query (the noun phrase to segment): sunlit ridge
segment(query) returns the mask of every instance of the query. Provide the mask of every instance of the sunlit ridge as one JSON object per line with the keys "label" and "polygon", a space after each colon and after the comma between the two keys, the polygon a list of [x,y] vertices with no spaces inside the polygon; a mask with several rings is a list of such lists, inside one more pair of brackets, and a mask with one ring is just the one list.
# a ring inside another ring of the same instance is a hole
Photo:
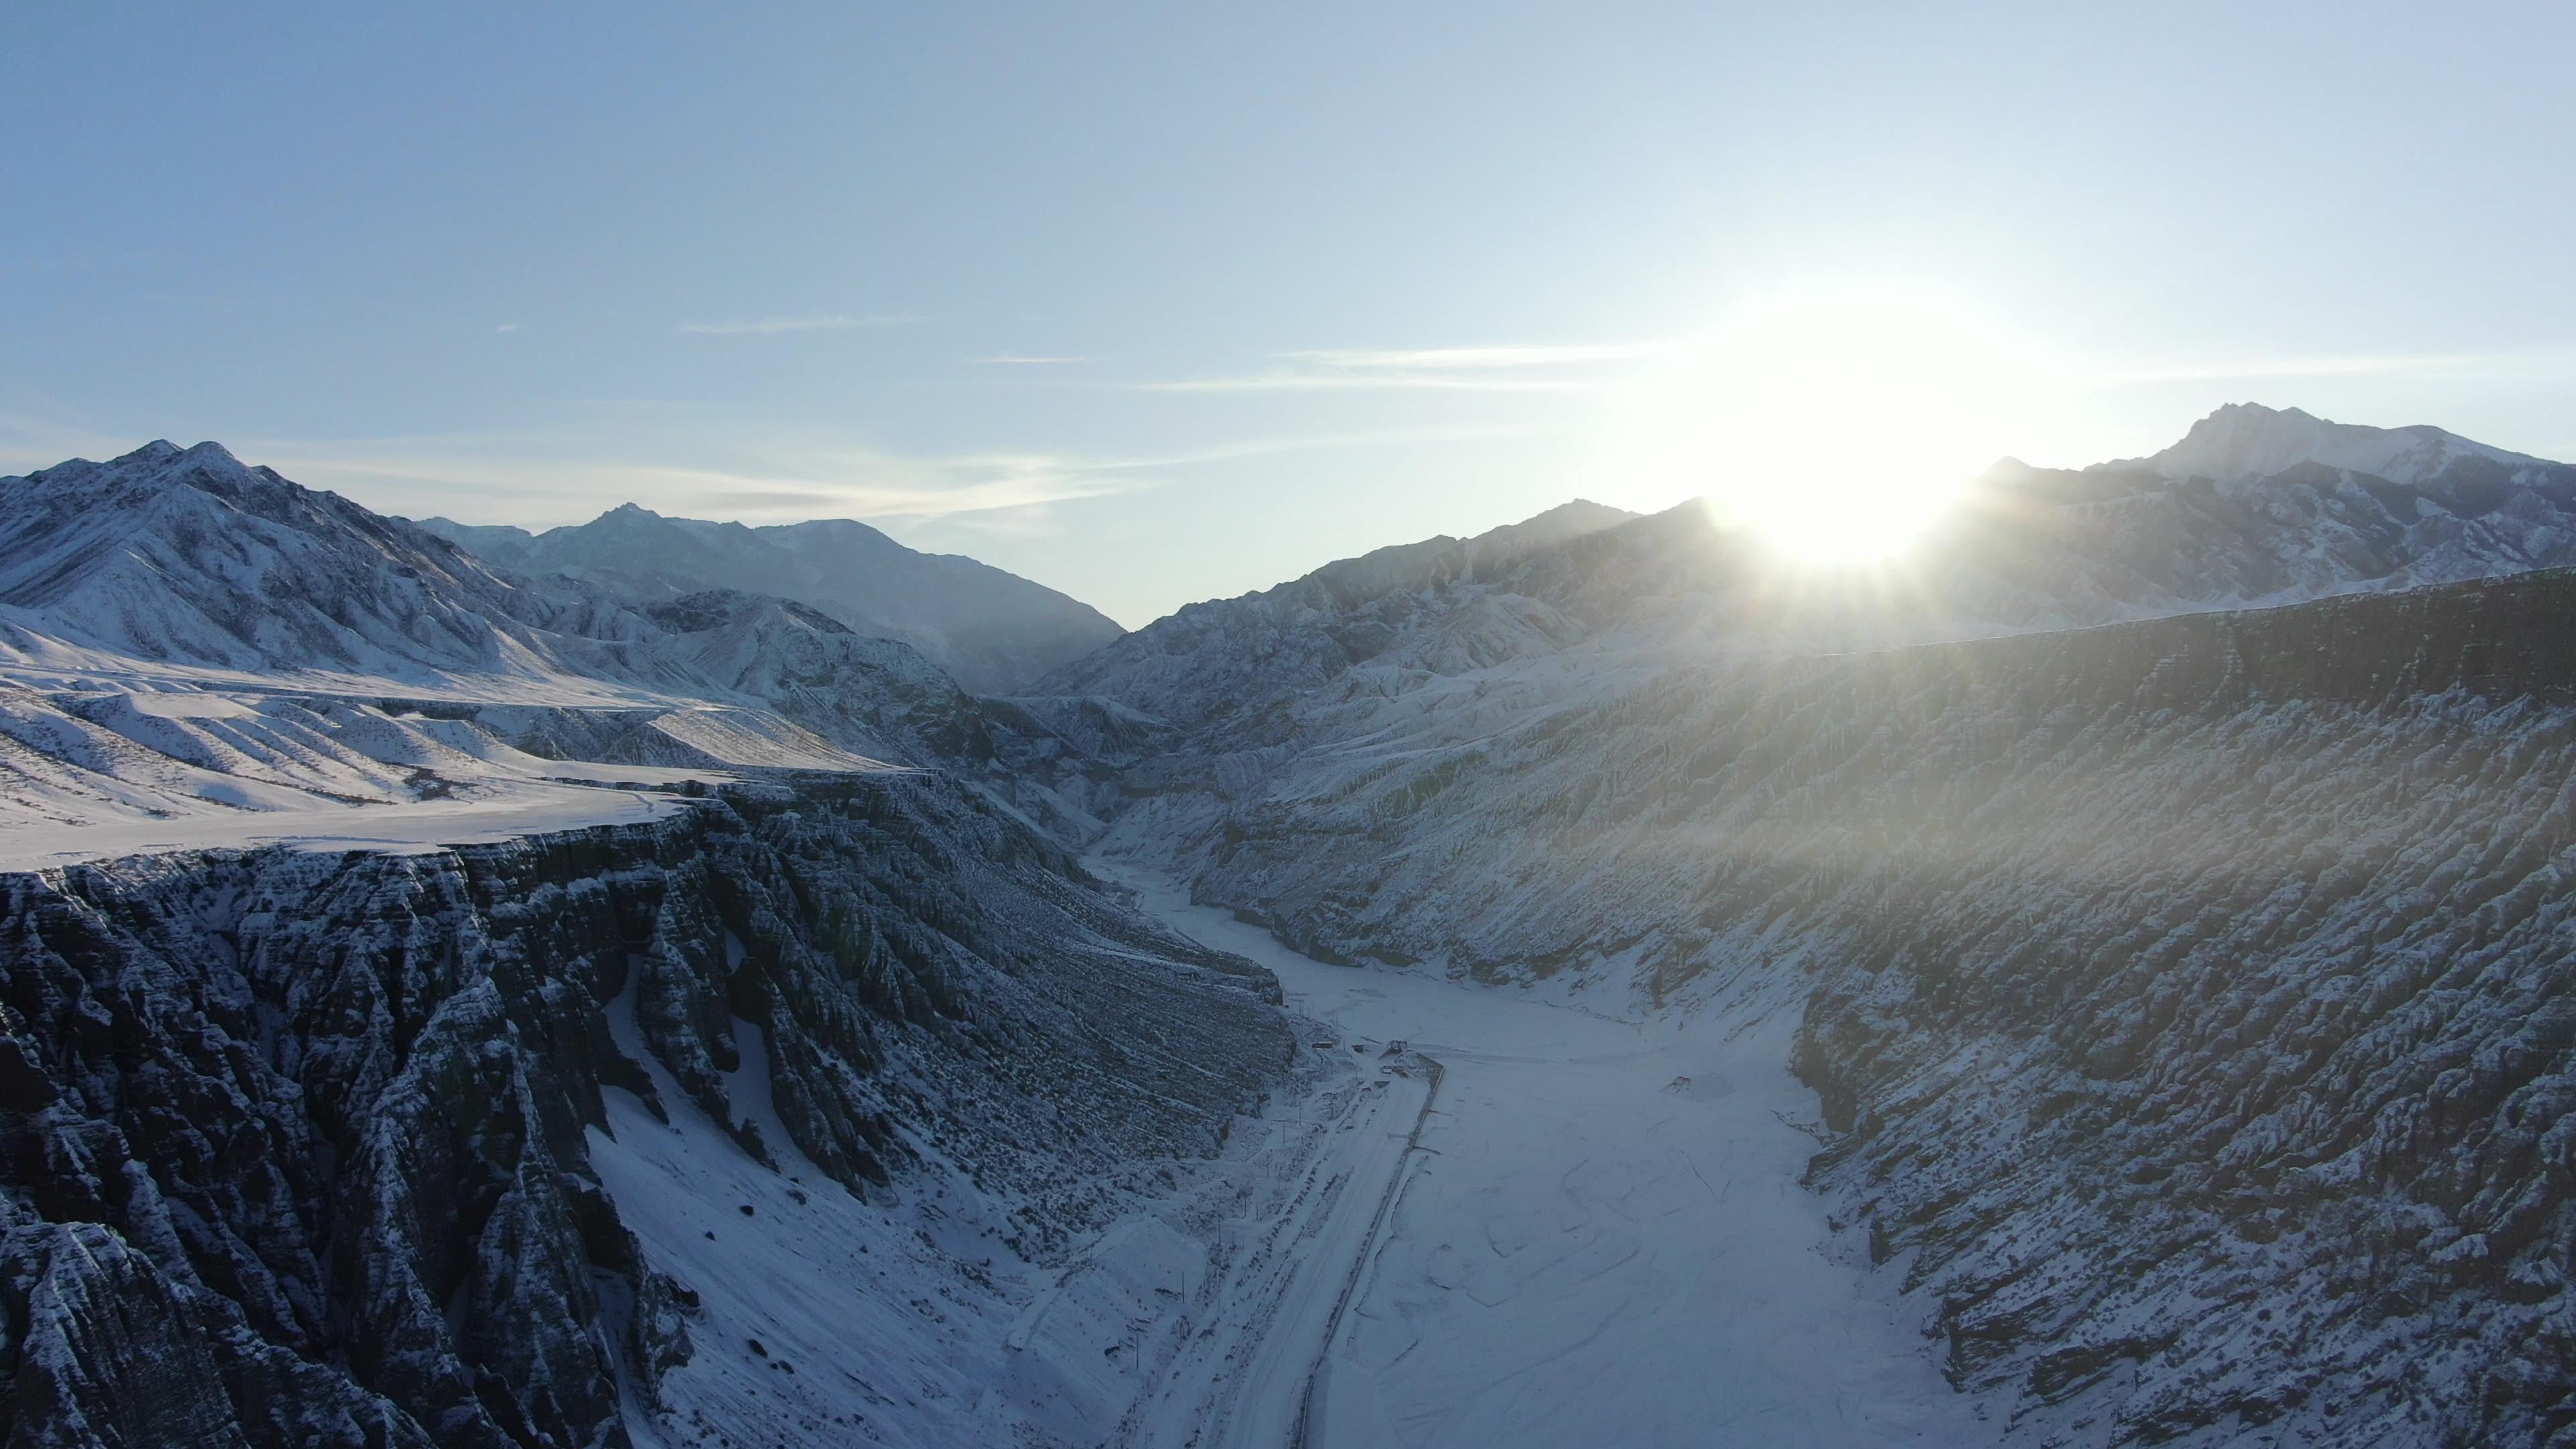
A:
{"label": "sunlit ridge", "polygon": [[1748,299],[1624,398],[1602,470],[1605,485],[1648,505],[1701,495],[1723,523],[1752,528],[1785,552],[1816,561],[1876,559],[1900,549],[1919,534],[1972,476],[2010,449],[2013,417],[2031,408],[2045,374],[2034,349],[1970,305],[1936,290],[1893,283],[1839,282],[1785,288]]}

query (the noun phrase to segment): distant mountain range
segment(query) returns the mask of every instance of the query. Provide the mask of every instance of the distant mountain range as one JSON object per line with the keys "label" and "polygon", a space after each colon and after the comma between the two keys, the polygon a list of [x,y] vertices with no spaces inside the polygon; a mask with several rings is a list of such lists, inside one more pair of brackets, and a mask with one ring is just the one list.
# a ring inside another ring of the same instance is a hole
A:
{"label": "distant mountain range", "polygon": [[[0,479],[0,1069],[0,1330],[23,1392],[0,1403],[11,1442],[128,1442],[609,1445],[654,1422],[761,1443],[884,1428],[891,1442],[1104,1441],[1149,1405],[1230,1404],[1273,1317],[1209,1286],[1320,1250],[1261,1203],[1352,1201],[1296,1144],[1367,1138],[1307,1109],[1400,1066],[1276,1008],[1280,981],[1156,926],[1083,864],[1094,850],[1322,959],[1475,979],[1635,1023],[1644,1094],[1737,1092],[1708,1062],[1806,1080],[1819,1118],[1712,1146],[1775,1177],[1605,1157],[1603,1204],[1703,1213],[1725,1243],[1727,1193],[1816,1191],[1816,1247],[1906,1302],[2003,1443],[2078,1444],[2556,1444],[2576,1417],[2567,1243],[2576,1242],[2576,671],[2576,469],[2423,428],[2373,429],[2240,404],[2155,455],[2073,470],[1998,463],[1903,556],[1866,567],[1799,563],[1693,505],[1645,517],[1581,500],[1496,531],[1385,548],[1125,633],[1059,593],[844,522],[757,529],[621,510],[548,534],[386,518],[200,443]],[[1426,1160],[1399,1216],[1418,1245],[1352,1261],[1355,1311],[1448,1294],[1466,1151]],[[1568,1375],[1606,1365],[1596,1259],[1547,1252]],[[1539,1341],[1464,1294],[1380,1348]],[[1439,1116],[1494,1116],[1495,1099],[1457,1092]]]}
{"label": "distant mountain range", "polygon": [[[78,460],[0,484],[0,660],[74,673],[90,657],[256,675],[326,673],[493,694],[536,688],[570,700],[601,684],[673,698],[769,701],[792,680],[811,713],[849,716],[811,703],[832,669],[953,715],[965,691],[1083,699],[1095,730],[1111,705],[1132,720],[1184,729],[1261,716],[1358,671],[1381,688],[1575,650],[1853,647],[2086,625],[2576,564],[2576,468],[2480,445],[2436,428],[2364,429],[2251,405],[2230,405],[2155,456],[2060,471],[2005,460],[1976,481],[1912,553],[1873,575],[1818,570],[1781,557],[1692,504],[1647,518],[1583,500],[1469,539],[1441,537],[1340,561],[1267,591],[1189,606],[1133,635],[1069,597],[969,559],[918,553],[855,521],[760,527],[666,518],[632,505],[548,533],[389,518],[241,462],[217,444],[152,444],[105,464]],[[876,746],[920,758],[899,730]]]}
{"label": "distant mountain range", "polygon": [[2008,458],[1976,480],[1908,553],[1863,570],[1802,564],[1692,503],[1646,518],[1582,501],[1470,540],[1437,539],[1348,559],[1261,593],[1191,605],[1053,673],[1031,693],[1106,696],[1182,729],[1257,719],[1293,736],[1283,702],[1342,680],[1368,691],[1576,649],[1651,647],[1691,658],[1713,647],[1844,649],[2082,626],[2576,565],[2576,467],[2489,448],[2435,428],[2366,429],[2248,404],[2222,408],[2161,454],[2079,470],[2041,469]]}
{"label": "distant mountain range", "polygon": [[1834,1215],[1832,1247],[1918,1306],[1952,1387],[1987,1396],[2001,1444],[2544,1445],[2576,1421],[2576,1352],[2538,1326],[2568,1312],[2576,1124],[2576,896],[2576,470],[2425,429],[2342,428],[2298,412],[2232,407],[2156,456],[2072,471],[1998,465],[1908,554],[1865,569],[1798,564],[1690,506],[1639,519],[1579,509],[1533,548],[1443,540],[1339,563],[1263,593],[1188,607],[1050,675],[1036,707],[1116,764],[1103,844],[1320,960],[1486,982],[1647,1022],[1685,1089],[1710,1039],[1775,1040],[1820,1102],[1802,1178]]}
{"label": "distant mountain range", "polygon": [[559,574],[605,585],[639,599],[662,599],[714,589],[736,589],[796,598],[857,631],[910,644],[972,691],[1004,695],[1120,636],[1122,628],[1089,606],[1053,590],[964,556],[918,553],[861,522],[834,519],[763,527],[669,518],[627,503],[586,524],[533,533],[513,527],[464,525],[439,517],[420,524],[500,568],[527,574]]}
{"label": "distant mountain range", "polygon": [[[477,720],[509,746],[577,759],[678,767],[848,768],[941,765],[1015,795],[1028,774],[1001,768],[1005,757],[1054,754],[1057,744],[1023,712],[973,696],[906,642],[866,635],[800,601],[724,587],[632,594],[576,575],[503,570],[427,530],[243,463],[219,445],[154,443],[105,464],[79,460],[0,483],[0,677],[28,692],[0,713],[0,732],[35,748],[25,766],[45,779],[0,802],[0,817],[186,810],[188,797],[228,804],[242,781],[325,796],[380,794],[367,751],[315,735],[313,722],[223,724],[230,741],[104,703],[125,692],[227,691],[255,700],[287,695],[426,709]],[[477,769],[447,741],[405,740],[395,752]],[[1042,794],[1022,802],[1043,818],[1059,808]],[[376,721],[361,730],[388,736],[416,728]],[[52,741],[89,741],[63,756]]]}

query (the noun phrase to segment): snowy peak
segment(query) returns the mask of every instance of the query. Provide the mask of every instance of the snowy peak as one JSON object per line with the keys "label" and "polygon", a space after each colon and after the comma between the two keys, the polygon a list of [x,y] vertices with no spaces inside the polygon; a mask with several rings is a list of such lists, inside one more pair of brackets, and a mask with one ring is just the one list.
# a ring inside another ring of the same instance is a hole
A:
{"label": "snowy peak", "polygon": [[2490,472],[2500,467],[2507,474],[2552,466],[2543,460],[2487,446],[2429,425],[2385,428],[2331,422],[2296,408],[2275,409],[2252,403],[2228,404],[2195,423],[2183,440],[2149,458],[2099,465],[2101,469],[2143,469],[2175,482],[2199,478],[2224,481],[2270,477],[2312,463],[2415,487],[2432,486],[2463,464]]}
{"label": "snowy peak", "polygon": [[183,449],[159,441],[104,464],[78,459],[26,477],[0,478],[0,615],[42,635],[145,660],[251,670],[334,669],[391,673],[428,668],[493,668],[500,655],[484,616],[502,605],[509,586],[449,544],[398,520],[386,520],[334,494],[304,489],[264,467],[249,467],[215,443]]}
{"label": "snowy peak", "polygon": [[1544,549],[1632,521],[1639,515],[1579,498],[1514,524],[1504,525],[1463,540],[1443,535],[1411,544],[1393,545],[1326,565],[1283,589],[1312,584],[1321,587],[1342,607],[1358,606],[1387,596],[1495,570]]}
{"label": "snowy peak", "polygon": [[968,557],[917,552],[864,523],[843,519],[760,527],[666,516],[628,502],[588,522],[530,535],[521,530],[432,520],[422,526],[504,567],[530,574],[562,574],[650,601],[715,590],[738,590],[796,598],[858,632],[908,643],[972,689],[1005,693],[1120,636],[1120,626],[1076,599]]}
{"label": "snowy peak", "polygon": [[528,530],[508,525],[467,525],[439,516],[415,520],[423,530],[496,563],[510,564],[534,535]]}
{"label": "snowy peak", "polygon": [[1643,515],[1578,497],[1520,522],[1493,529],[1470,540],[1481,560],[1507,557],[1622,525]]}

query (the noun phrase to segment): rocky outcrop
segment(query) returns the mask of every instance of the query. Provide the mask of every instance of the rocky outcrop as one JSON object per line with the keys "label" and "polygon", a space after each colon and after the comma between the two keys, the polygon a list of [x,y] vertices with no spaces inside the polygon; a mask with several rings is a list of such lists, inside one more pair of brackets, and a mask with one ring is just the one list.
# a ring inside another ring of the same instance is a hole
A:
{"label": "rocky outcrop", "polygon": [[647,1262],[589,1165],[586,1133],[607,1131],[603,1092],[631,1091],[666,1114],[647,1069],[619,1048],[610,1017],[631,1010],[657,1066],[757,1152],[773,1150],[727,1094],[744,1020],[761,1026],[775,1116],[799,1154],[864,1196],[911,1168],[911,1142],[934,1140],[1005,1200],[1030,1252],[1100,1221],[1102,1184],[1129,1160],[1207,1152],[1293,1050],[1268,973],[1153,926],[1030,830],[937,776],[853,775],[730,788],[671,820],[409,855],[266,852],[165,855],[0,879],[0,1374],[0,1432],[10,1444],[616,1445],[627,1441],[620,1401],[650,1403],[657,1376],[689,1357],[692,1292]]}

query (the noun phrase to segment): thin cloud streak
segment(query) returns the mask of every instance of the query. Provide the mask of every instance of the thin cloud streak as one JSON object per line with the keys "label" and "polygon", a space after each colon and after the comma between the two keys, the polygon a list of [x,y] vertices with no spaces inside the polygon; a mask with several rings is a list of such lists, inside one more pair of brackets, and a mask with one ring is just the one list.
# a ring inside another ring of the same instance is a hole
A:
{"label": "thin cloud streak", "polygon": [[1492,392],[1595,392],[1611,385],[1610,380],[1559,378],[1536,379],[1446,375],[1406,372],[1370,373],[1278,373],[1124,384],[1132,390],[1163,392],[1242,392],[1312,390],[1422,390]]}
{"label": "thin cloud streak", "polygon": [[1668,355],[1678,346],[1668,340],[1564,345],[1504,345],[1385,350],[1306,350],[1281,354],[1289,360],[1321,366],[1366,369],[1476,369],[1557,366],[1629,361]]}
{"label": "thin cloud streak", "polygon": [[1092,461],[1084,466],[1100,472],[1136,471],[1189,466],[1261,456],[1345,448],[1488,440],[1525,435],[1538,429],[1529,425],[1498,425],[1389,429],[1281,438],[1262,438],[1169,454]]}
{"label": "thin cloud streak", "polygon": [[[1311,349],[1276,354],[1288,366],[1250,374],[1127,384],[1136,390],[1175,392],[1249,392],[1315,390],[1413,390],[1491,392],[1587,392],[1617,385],[1621,374],[1608,366],[1669,356],[1680,345],[1669,340],[1572,344],[1508,344],[1399,349]],[[1550,371],[1546,376],[1522,376],[1532,370]]]}
{"label": "thin cloud streak", "polygon": [[898,316],[839,314],[824,314],[709,323],[683,323],[678,330],[684,334],[719,336],[765,336],[823,331],[848,330],[896,324],[910,319]]}
{"label": "thin cloud streak", "polygon": [[986,515],[1161,487],[1163,471],[1254,457],[1319,450],[1462,441],[1515,435],[1530,429],[1518,426],[1443,427],[1255,438],[1166,453],[1085,457],[1036,451],[910,457],[858,446],[792,445],[726,465],[698,466],[562,457],[562,438],[491,436],[337,441],[243,440],[241,454],[311,486],[406,494],[405,501],[377,503],[392,510],[457,513],[456,496],[494,505],[493,514],[466,522],[573,522],[626,500],[728,513],[846,516],[919,522]]}
{"label": "thin cloud streak", "polygon": [[1125,490],[1111,481],[1081,478],[1048,466],[1050,460],[921,460],[885,458],[870,466],[871,477],[834,477],[827,471],[770,471],[580,460],[530,460],[424,457],[364,452],[298,452],[263,449],[277,471],[310,486],[345,488],[369,484],[479,495],[494,501],[541,505],[524,512],[564,520],[587,517],[623,501],[688,499],[761,511],[797,506],[786,500],[802,499],[837,510],[879,518],[928,519],[1017,508]]}
{"label": "thin cloud streak", "polygon": [[2111,386],[2173,382],[2352,376],[2441,371],[2481,366],[2501,360],[2496,354],[2451,354],[2443,355],[2365,355],[2249,360],[2170,368],[2106,373],[2093,380],[2095,385]]}

